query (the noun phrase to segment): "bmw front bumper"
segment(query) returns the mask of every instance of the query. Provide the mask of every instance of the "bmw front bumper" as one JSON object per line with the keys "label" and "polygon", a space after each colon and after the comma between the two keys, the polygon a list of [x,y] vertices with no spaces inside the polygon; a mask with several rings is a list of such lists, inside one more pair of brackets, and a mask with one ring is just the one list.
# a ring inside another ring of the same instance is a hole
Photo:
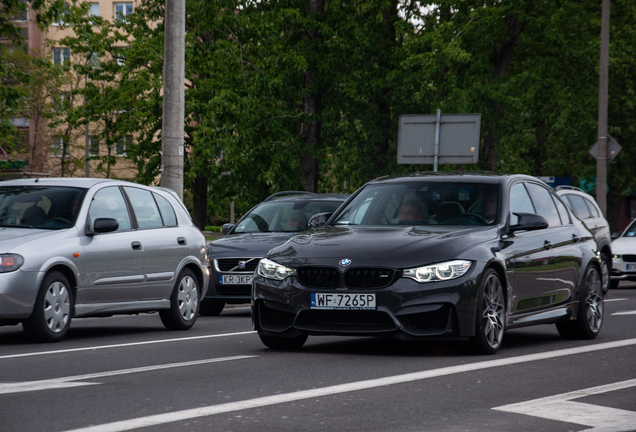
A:
{"label": "bmw front bumper", "polygon": [[[381,288],[316,288],[304,286],[296,276],[291,276],[280,282],[255,275],[253,280],[252,303],[252,317],[254,329],[261,334],[274,336],[293,337],[301,334],[314,335],[393,336],[402,339],[443,338],[464,339],[474,335],[476,318],[475,316],[480,278],[484,267],[483,263],[474,263],[466,275],[450,281],[419,283],[411,279],[400,277],[401,270],[391,285]],[[350,294],[376,294],[376,310],[315,309],[311,307],[311,293]]]}

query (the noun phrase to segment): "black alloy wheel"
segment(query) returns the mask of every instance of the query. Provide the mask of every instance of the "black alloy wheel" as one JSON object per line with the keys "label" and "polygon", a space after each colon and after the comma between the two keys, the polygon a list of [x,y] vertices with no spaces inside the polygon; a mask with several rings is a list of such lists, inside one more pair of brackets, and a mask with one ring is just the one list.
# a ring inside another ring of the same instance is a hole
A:
{"label": "black alloy wheel", "polygon": [[223,310],[226,302],[219,300],[202,300],[200,307],[200,315],[205,316],[218,316]]}
{"label": "black alloy wheel", "polygon": [[577,316],[575,320],[560,322],[556,324],[559,334],[566,339],[593,339],[597,337],[600,332],[603,321],[604,306],[601,277],[597,268],[591,265],[587,270],[585,275],[584,284],[581,290],[580,298]]}
{"label": "black alloy wheel", "polygon": [[505,300],[502,283],[496,271],[492,269],[488,269],[484,274],[482,284],[480,288],[477,308],[476,313],[476,321],[475,336],[471,338],[473,349],[480,354],[495,354],[501,346],[504,337],[506,309]]}

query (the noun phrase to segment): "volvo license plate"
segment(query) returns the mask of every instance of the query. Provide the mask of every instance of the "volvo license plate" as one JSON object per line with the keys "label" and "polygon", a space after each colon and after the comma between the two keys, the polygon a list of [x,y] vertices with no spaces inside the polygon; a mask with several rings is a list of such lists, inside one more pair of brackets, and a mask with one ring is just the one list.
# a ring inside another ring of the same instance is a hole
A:
{"label": "volvo license plate", "polygon": [[636,264],[627,264],[627,271],[636,271]]}
{"label": "volvo license plate", "polygon": [[311,293],[311,309],[324,309],[328,310],[332,309],[351,310],[376,310],[376,298],[375,294],[331,294]]}
{"label": "volvo license plate", "polygon": [[248,275],[219,275],[219,284],[224,285],[251,285],[253,276],[252,274]]}

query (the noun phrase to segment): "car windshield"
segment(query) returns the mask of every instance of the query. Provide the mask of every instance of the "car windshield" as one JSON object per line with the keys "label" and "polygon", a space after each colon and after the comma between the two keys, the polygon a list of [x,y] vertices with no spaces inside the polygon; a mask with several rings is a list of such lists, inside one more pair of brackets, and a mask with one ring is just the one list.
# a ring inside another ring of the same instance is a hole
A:
{"label": "car windshield", "polygon": [[634,221],[628,228],[625,232],[624,231],[623,237],[636,237],[636,221]]}
{"label": "car windshield", "polygon": [[74,225],[86,189],[69,187],[37,186],[6,186],[0,188],[0,227],[34,228],[55,230],[69,228]]}
{"label": "car windshield", "polygon": [[266,202],[258,206],[245,216],[237,225],[232,234],[241,233],[268,232],[298,232],[308,229],[308,221],[315,214],[328,212],[332,213],[343,203],[339,201],[322,201],[300,200],[292,200],[294,201]]}
{"label": "car windshield", "polygon": [[490,225],[497,223],[499,211],[499,186],[490,184],[419,181],[409,181],[401,183],[389,183],[368,185],[339,213],[333,223],[338,226],[349,225]]}

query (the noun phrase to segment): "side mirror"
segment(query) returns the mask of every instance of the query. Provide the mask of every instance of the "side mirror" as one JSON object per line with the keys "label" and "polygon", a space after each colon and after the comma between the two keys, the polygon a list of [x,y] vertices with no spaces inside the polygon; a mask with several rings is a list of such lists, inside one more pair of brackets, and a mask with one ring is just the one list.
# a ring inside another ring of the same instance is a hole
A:
{"label": "side mirror", "polygon": [[119,224],[117,220],[113,218],[97,218],[93,223],[93,233],[106,233],[115,231],[119,228]]}
{"label": "side mirror", "polygon": [[309,228],[312,229],[321,226],[325,225],[326,223],[333,214],[333,212],[328,212],[324,213],[320,213],[313,215],[310,219],[308,223]]}
{"label": "side mirror", "polygon": [[228,223],[223,225],[222,224],[221,232],[223,235],[227,235],[229,232],[234,226],[234,224]]}
{"label": "side mirror", "polygon": [[616,232],[612,233],[611,237],[612,239],[616,239],[620,237],[621,233],[619,232]]}
{"label": "side mirror", "polygon": [[518,217],[518,221],[516,225],[510,226],[510,232],[525,230],[527,231],[543,229],[547,228],[549,224],[547,220],[542,216],[536,214],[526,213],[513,213]]}

